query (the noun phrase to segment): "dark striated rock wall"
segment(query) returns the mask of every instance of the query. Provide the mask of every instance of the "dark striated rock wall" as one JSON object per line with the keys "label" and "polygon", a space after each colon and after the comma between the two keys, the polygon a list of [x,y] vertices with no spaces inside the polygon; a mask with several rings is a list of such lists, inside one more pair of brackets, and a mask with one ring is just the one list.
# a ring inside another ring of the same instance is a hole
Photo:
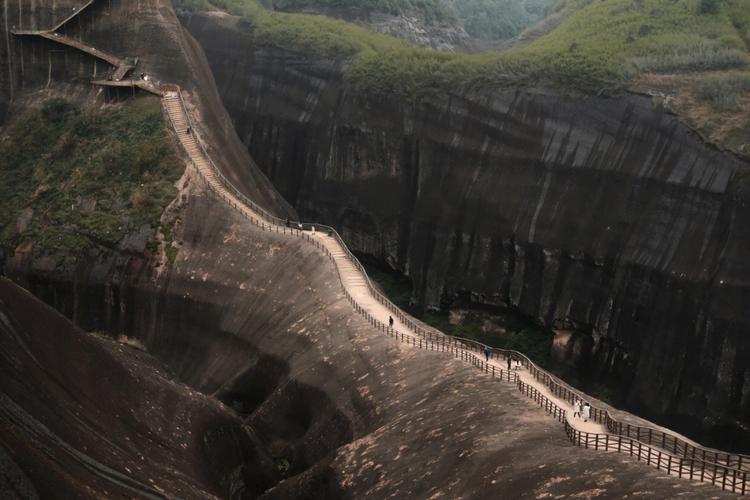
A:
{"label": "dark striated rock wall", "polygon": [[[209,411],[172,400],[150,390],[161,381],[149,371],[130,368],[143,389],[125,384],[118,368],[104,362],[101,355],[59,349],[62,359],[55,361],[53,337],[61,318],[48,329],[16,329],[41,364],[28,363],[23,375],[34,375],[30,387],[59,387],[44,380],[45,368],[65,374],[58,404],[83,400],[88,404],[79,412],[85,420],[99,416],[111,442],[141,445],[140,434],[131,430],[122,399],[139,415],[141,398],[148,402],[149,437],[165,446],[148,445],[136,450],[157,448],[142,472],[131,467],[130,454],[108,454],[85,439],[68,440],[106,466],[135,479],[148,477],[169,494],[188,498],[205,496],[198,490],[182,490],[191,481],[224,498],[358,498],[366,497],[429,498],[441,493],[449,497],[501,497],[511,489],[520,497],[605,495],[702,498],[723,492],[712,486],[666,477],[657,470],[613,454],[596,453],[570,445],[562,427],[510,384],[498,382],[446,354],[408,347],[377,331],[352,309],[340,288],[332,262],[309,245],[250,226],[239,214],[204,192],[197,181],[186,195],[179,238],[185,241],[174,268],[153,283],[130,274],[102,289],[79,282],[75,290],[51,277],[25,284],[60,310],[71,312],[75,293],[87,295],[87,302],[100,311],[81,321],[88,327],[136,336],[169,373],[210,397],[187,393],[188,401],[205,401]],[[24,441],[26,430],[13,434],[0,427],[0,446],[40,493],[55,485],[62,491],[84,496],[88,485],[120,491],[104,479],[78,471],[75,462],[58,453],[46,461],[56,472],[48,478],[30,465],[44,448],[59,452],[59,442],[51,439],[13,449],[18,435]],[[7,393],[30,415],[49,420],[33,390],[15,390],[17,363],[25,343],[1,336],[16,348],[0,354],[0,398]],[[65,438],[67,429],[79,429],[78,421],[66,411],[52,429]],[[173,440],[191,445],[182,453],[170,453]],[[93,409],[89,394],[98,387],[102,393]],[[6,296],[0,280],[0,321]],[[7,311],[18,311],[18,304],[8,303]],[[193,433],[184,437],[174,426]],[[62,370],[68,362],[76,369]]]}
{"label": "dark striated rock wall", "polygon": [[550,89],[522,88],[462,94],[439,94],[415,106],[392,97],[375,99],[355,94],[344,82],[340,65],[273,48],[255,46],[234,18],[216,14],[184,18],[184,23],[205,49],[224,102],[244,143],[283,195],[308,219],[330,223],[339,228],[354,249],[383,258],[414,280],[413,303],[417,309],[447,305],[458,295],[468,293],[478,303],[510,305],[548,325],[565,318],[591,337],[590,376],[616,383],[628,407],[721,446],[750,449],[750,341],[748,243],[748,163],[707,147],[673,115],[653,107],[649,99],[632,95],[602,97],[565,95]]}

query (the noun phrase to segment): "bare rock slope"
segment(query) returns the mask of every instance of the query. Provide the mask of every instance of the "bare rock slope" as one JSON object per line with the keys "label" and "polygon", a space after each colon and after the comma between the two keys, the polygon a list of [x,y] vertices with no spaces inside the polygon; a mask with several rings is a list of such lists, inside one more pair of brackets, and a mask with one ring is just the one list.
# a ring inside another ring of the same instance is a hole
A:
{"label": "bare rock slope", "polygon": [[748,310],[750,293],[746,252],[748,241],[748,162],[709,147],[677,119],[644,97],[626,94],[611,97],[573,94],[552,89],[510,88],[468,93],[459,90],[429,97],[416,105],[394,97],[360,95],[347,84],[342,63],[254,44],[246,26],[229,16],[203,15],[184,20],[205,50],[223,99],[246,146],[282,194],[307,218],[335,225],[355,250],[378,257],[405,273],[413,281],[412,303],[415,309],[437,308],[466,297],[479,304],[511,306],[548,327],[561,320],[576,327],[589,377],[607,381],[629,408],[721,447],[750,447],[750,352]]}
{"label": "bare rock slope", "polygon": [[[96,472],[105,467],[156,490],[187,497],[257,495],[267,498],[360,498],[365,495],[427,498],[437,494],[471,497],[514,495],[523,498],[553,495],[681,496],[699,498],[721,494],[715,488],[669,477],[623,456],[580,449],[569,443],[560,426],[514,388],[477,373],[471,367],[444,354],[416,350],[378,332],[354,312],[339,289],[332,263],[304,242],[258,231],[225,205],[198,189],[191,191],[185,205],[184,245],[176,267],[159,287],[124,285],[110,315],[116,326],[136,336],[165,367],[154,369],[152,358],[82,332],[9,282],[0,281],[0,312],[3,326],[2,391],[7,432],[0,433],[0,441],[18,476],[27,476],[26,487],[43,493],[53,487],[85,497],[122,491],[109,474]],[[47,463],[44,470],[37,468],[41,455]],[[172,381],[172,377],[190,384],[191,389]],[[93,472],[79,463],[97,465]]]}

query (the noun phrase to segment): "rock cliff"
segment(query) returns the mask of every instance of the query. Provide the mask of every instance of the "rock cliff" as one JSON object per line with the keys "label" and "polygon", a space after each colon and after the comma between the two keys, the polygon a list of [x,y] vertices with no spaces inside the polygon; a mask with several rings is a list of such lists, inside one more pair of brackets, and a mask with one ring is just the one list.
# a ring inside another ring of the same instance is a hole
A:
{"label": "rock cliff", "polygon": [[[213,79],[202,52],[193,39],[185,34],[168,0],[148,0],[136,3],[96,1],[62,29],[63,33],[86,42],[99,49],[118,56],[138,59],[137,73],[146,73],[156,80],[180,85],[193,97],[208,142],[222,153],[216,157],[226,175],[257,202],[280,214],[293,214],[288,205],[276,193],[239,142],[215,89]],[[47,40],[13,36],[12,29],[39,30],[51,28],[87,3],[79,0],[64,0],[42,3],[17,0],[3,0],[0,6],[0,59],[3,69],[0,73],[0,126],[5,122],[13,103],[24,106],[23,97],[48,89],[58,89],[67,97],[85,102],[104,102],[104,91],[88,84],[91,79],[104,77],[111,66],[88,55]]]}
{"label": "rock cliff", "polygon": [[[511,385],[502,384],[441,353],[410,348],[377,331],[353,311],[340,289],[333,264],[308,244],[254,228],[190,177],[182,208],[185,222],[177,236],[185,242],[175,265],[156,285],[136,276],[103,289],[79,284],[77,290],[37,278],[26,285],[62,311],[70,312],[76,292],[85,293],[92,310],[82,322],[86,327],[127,334],[163,364],[157,374],[148,355],[92,338],[5,281],[0,281],[0,327],[4,344],[0,358],[0,397],[13,403],[1,405],[0,422],[12,421],[13,427],[0,424],[0,455],[7,456],[0,477],[0,493],[16,492],[7,484],[22,484],[26,492],[70,492],[70,496],[93,497],[133,493],[115,482],[125,477],[174,496],[206,498],[204,492],[226,498],[361,498],[366,496],[407,498],[504,496],[510,488],[521,498],[575,495],[721,497],[716,487],[668,477],[648,466],[571,445],[560,426]],[[51,473],[34,467],[42,455]],[[79,469],[79,462],[97,466],[93,472]],[[35,425],[18,425],[18,414]],[[40,437],[37,421],[48,428]],[[100,469],[118,474],[96,474]]]}
{"label": "rock cliff", "polygon": [[[468,366],[439,354],[412,349],[380,334],[352,310],[340,290],[332,263],[307,245],[257,230],[206,190],[190,168],[178,184],[181,193],[169,209],[179,221],[173,237],[182,243],[173,265],[159,273],[143,255],[117,252],[105,267],[83,263],[73,274],[45,270],[20,257],[6,261],[3,272],[85,328],[123,337],[148,351],[147,355],[85,333],[5,280],[0,280],[0,422],[0,495],[35,498],[53,495],[92,498],[122,495],[200,497],[328,498],[468,496],[501,496],[511,489],[520,497],[557,496],[720,496],[716,488],[667,477],[649,467],[571,446],[559,426],[514,389],[482,377]],[[217,98],[200,51],[180,29],[169,3],[145,0],[136,4],[116,1],[96,4],[105,11],[79,21],[87,39],[112,51],[141,55],[143,70],[161,80],[178,82],[187,89],[190,107],[201,119],[198,131],[226,171],[277,212],[291,212],[249,162],[234,161],[248,158]],[[88,87],[95,61],[45,42],[13,42],[1,52],[14,68],[3,84],[11,114],[48,85],[72,98],[100,104],[103,97]],[[5,1],[3,11],[36,22],[37,13],[26,4]],[[63,63],[53,62],[59,50]],[[56,9],[72,5],[55,2]]]}
{"label": "rock cliff", "polygon": [[335,225],[354,249],[381,258],[409,276],[414,284],[412,303],[417,310],[448,305],[457,297],[468,295],[479,304],[507,304],[549,326],[561,319],[575,326],[587,348],[588,375],[615,384],[628,407],[714,444],[747,450],[750,445],[750,354],[748,306],[750,270],[745,263],[748,244],[748,163],[707,146],[675,117],[637,95],[597,96],[577,95],[544,88],[514,88],[435,95],[415,105],[395,98],[359,96],[347,85],[340,62],[316,59],[270,46],[253,46],[244,26],[230,16],[209,13],[183,20],[204,49],[223,99],[242,141],[283,195],[307,218]]}

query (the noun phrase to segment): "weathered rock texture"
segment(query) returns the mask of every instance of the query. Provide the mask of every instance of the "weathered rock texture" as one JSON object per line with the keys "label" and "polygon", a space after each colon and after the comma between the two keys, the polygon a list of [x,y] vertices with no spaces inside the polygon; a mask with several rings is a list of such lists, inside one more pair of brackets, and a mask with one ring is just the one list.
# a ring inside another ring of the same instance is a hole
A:
{"label": "weathered rock texture", "polygon": [[174,376],[147,354],[95,335],[83,332],[61,315],[6,279],[0,278],[0,458],[0,495],[4,498],[86,498],[123,497],[158,498],[165,492],[183,498],[229,497],[233,483],[241,484],[244,479],[261,487],[277,475],[271,457],[259,453],[259,441],[238,415],[217,401],[174,381]]}
{"label": "weathered rock texture", "polygon": [[[222,152],[215,156],[223,171],[241,189],[259,203],[282,215],[294,213],[260,172],[237,137],[217,94],[211,73],[200,48],[191,37],[184,32],[168,0],[148,0],[136,2],[99,0],[62,29],[63,33],[91,44],[98,49],[123,57],[139,58],[136,73],[146,73],[158,81],[180,85],[193,97],[202,121],[203,133],[210,145]],[[1,0],[0,5],[0,101],[0,127],[6,120],[11,106],[15,101],[22,105],[24,96],[49,88],[61,89],[70,99],[102,103],[108,92],[88,84],[91,79],[104,78],[111,67],[89,55],[47,40],[13,36],[13,28],[26,30],[49,29],[86,3],[82,0],[59,0],[52,2],[29,2],[21,0]]]}
{"label": "weathered rock texture", "polygon": [[[7,301],[6,282],[2,282],[0,311],[15,327],[1,338],[13,348],[2,350],[0,390],[28,415],[47,423],[55,416],[39,404],[49,388],[59,388],[60,404],[70,404],[43,440],[27,440],[28,428],[12,434],[0,431],[0,447],[40,494],[47,483],[84,496],[96,496],[101,489],[120,491],[103,479],[76,470],[76,463],[63,452],[57,435],[82,454],[90,454],[110,469],[141,479],[140,470],[131,473],[130,453],[106,454],[86,440],[66,437],[97,415],[112,444],[144,453],[128,423],[140,416],[139,398],[146,399],[151,439],[187,440],[186,461],[169,466],[169,446],[140,464],[158,486],[181,497],[180,481],[205,477],[207,491],[226,497],[300,498],[431,497],[441,491],[446,497],[502,497],[510,491],[519,498],[559,495],[672,496],[699,498],[722,493],[715,488],[669,477],[623,456],[580,449],[568,443],[561,426],[510,385],[496,382],[444,354],[412,349],[378,332],[353,311],[341,291],[332,262],[304,242],[258,231],[225,205],[197,189],[186,193],[180,238],[185,241],[175,267],[154,285],[135,278],[101,290],[77,286],[102,313],[89,316],[87,327],[132,334],[179,379],[225,403],[243,417],[244,425],[210,399],[196,394],[180,406],[151,396],[150,387],[161,381],[141,364],[132,377],[145,388],[127,386],[128,377],[92,349],[69,350],[57,337],[58,330],[71,327],[58,318],[47,327],[30,328],[47,319],[26,297],[23,305]],[[28,286],[61,310],[69,312],[75,292],[56,282],[36,280]],[[65,476],[46,479],[30,465],[42,450],[49,450],[48,465]],[[213,409],[200,426],[194,399]],[[72,342],[90,339],[83,332],[71,332]],[[26,311],[27,324],[15,319],[18,310]],[[132,362],[121,352],[117,359],[129,368]],[[19,438],[29,443],[22,448],[13,447]],[[17,379],[31,382],[16,390]],[[197,490],[183,496],[202,496]],[[191,443],[204,443],[197,451]]]}
{"label": "weathered rock texture", "polygon": [[221,94],[243,142],[281,192],[306,219],[324,221],[338,227],[354,249],[382,258],[408,275],[415,285],[412,300],[417,309],[444,306],[463,293],[484,304],[509,304],[548,325],[566,318],[592,337],[589,374],[617,384],[628,407],[720,446],[750,449],[750,331],[750,270],[746,256],[750,244],[747,163],[707,147],[672,115],[652,106],[650,100],[629,94],[612,97],[572,96],[547,89],[519,88],[471,94],[443,93],[414,106],[395,98],[371,98],[355,94],[343,79],[341,65],[270,47],[254,46],[244,27],[228,16],[204,15],[184,21],[205,49]]}
{"label": "weathered rock texture", "polygon": [[[143,254],[118,253],[110,264],[84,263],[72,273],[37,267],[19,255],[5,262],[4,272],[85,328],[138,339],[164,367],[157,367],[153,359],[86,335],[5,282],[0,282],[1,356],[0,495],[93,497],[144,494],[127,488],[159,488],[176,497],[205,496],[287,498],[360,498],[366,495],[427,498],[442,490],[449,497],[505,496],[509,490],[519,497],[593,494],[705,497],[717,489],[672,478],[621,456],[591,452],[571,446],[558,425],[512,388],[486,379],[467,366],[445,356],[406,348],[377,332],[352,311],[340,290],[332,264],[308,245],[256,230],[187,175],[181,184],[175,239],[182,243],[175,265],[160,274]],[[192,104],[203,118],[199,132],[215,149],[230,148],[221,166],[241,180],[257,175],[248,164],[231,162],[248,154],[230,149],[237,144],[220,107],[203,86],[211,77],[200,65],[183,67],[201,53],[179,29],[169,4],[154,0],[129,3],[112,0],[86,33],[108,50],[142,56],[146,72],[192,89]],[[23,50],[24,73],[3,82],[5,90],[13,80],[14,106],[47,83],[37,66],[48,64],[56,49],[65,52],[66,67],[81,68],[81,73],[54,75],[49,83],[82,99],[95,97],[87,88],[94,62],[61,48],[12,41],[10,54]],[[3,12],[22,13],[28,5],[5,1]],[[169,381],[173,377],[225,405]],[[272,189],[258,193],[273,204]]]}

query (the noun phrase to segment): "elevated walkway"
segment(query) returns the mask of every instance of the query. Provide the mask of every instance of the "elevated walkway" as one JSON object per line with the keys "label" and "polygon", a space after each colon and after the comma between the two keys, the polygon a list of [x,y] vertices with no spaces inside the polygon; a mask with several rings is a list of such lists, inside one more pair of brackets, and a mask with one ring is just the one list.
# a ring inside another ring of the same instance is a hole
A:
{"label": "elevated walkway", "polygon": [[52,27],[46,30],[14,30],[13,34],[33,35],[37,35],[41,33],[52,33],[58,31],[93,5],[98,0],[88,0],[85,4],[79,7],[73,7],[69,15]]}
{"label": "elevated walkway", "polygon": [[159,86],[152,82],[148,81],[133,79],[128,79],[126,80],[121,80],[117,81],[113,80],[95,80],[91,82],[93,85],[112,88],[127,88],[140,89],[160,97],[163,97],[164,93]]}
{"label": "elevated walkway", "polygon": [[82,41],[62,34],[57,31],[63,26],[79,15],[83,11],[94,3],[97,0],[91,0],[77,10],[67,18],[50,30],[12,30],[12,35],[24,37],[37,37],[49,40],[72,48],[88,54],[115,67],[115,70],[111,77],[113,81],[122,81],[136,66],[129,61],[100,50]]}
{"label": "elevated walkway", "polygon": [[[174,87],[164,92],[164,108],[181,146],[188,155],[190,162],[212,191],[246,217],[249,222],[266,231],[287,234],[291,237],[304,239],[323,251],[334,264],[344,292],[352,307],[377,329],[410,346],[447,353],[470,363],[496,380],[511,383],[562,424],[570,441],[580,447],[625,454],[676,477],[711,483],[723,489],[744,495],[750,491],[750,457],[720,452],[701,447],[666,429],[650,428],[649,436],[661,435],[663,442],[633,436],[621,431],[622,425],[606,410],[592,405],[590,419],[573,418],[573,402],[590,399],[585,395],[565,384],[538,367],[522,353],[495,349],[487,357],[484,345],[473,341],[451,337],[416,320],[399,309],[375,289],[359,261],[351,253],[334,229],[324,225],[289,223],[272,215],[243,195],[218,169],[201,143],[178,88]],[[521,361],[521,368],[513,370],[507,370],[507,359]],[[388,325],[389,316],[393,318],[393,326]]]}
{"label": "elevated walkway", "polygon": [[[470,363],[493,379],[512,384],[562,424],[570,441],[577,446],[612,452],[625,453],[671,475],[714,484],[724,489],[744,495],[750,492],[750,456],[727,453],[703,447],[669,430],[652,426],[639,426],[619,420],[606,409],[592,406],[591,418],[587,421],[572,417],[572,405],[577,400],[585,401],[590,398],[541,369],[522,353],[497,349],[486,352],[487,347],[474,341],[448,336],[401,311],[372,285],[364,269],[332,227],[307,223],[292,228],[285,221],[275,217],[241,193],[219,170],[200,141],[179,88],[173,85],[158,86],[153,81],[125,79],[133,67],[126,59],[122,59],[55,32],[97,1],[91,0],[49,31],[15,31],[17,36],[38,36],[83,51],[116,67],[111,80],[96,80],[91,83],[103,87],[140,89],[162,97],[165,112],[189,161],[211,190],[237,210],[251,223],[263,230],[301,238],[318,248],[333,262],[344,293],[355,311],[361,315],[375,328],[409,346],[441,352]],[[508,359],[521,361],[521,368],[514,370],[507,370]],[[393,325],[388,324],[389,317],[393,317]]]}
{"label": "elevated walkway", "polygon": [[71,14],[53,27],[50,31],[57,31],[74,19],[96,2],[98,0],[88,0],[85,4],[78,8],[74,8]]}

